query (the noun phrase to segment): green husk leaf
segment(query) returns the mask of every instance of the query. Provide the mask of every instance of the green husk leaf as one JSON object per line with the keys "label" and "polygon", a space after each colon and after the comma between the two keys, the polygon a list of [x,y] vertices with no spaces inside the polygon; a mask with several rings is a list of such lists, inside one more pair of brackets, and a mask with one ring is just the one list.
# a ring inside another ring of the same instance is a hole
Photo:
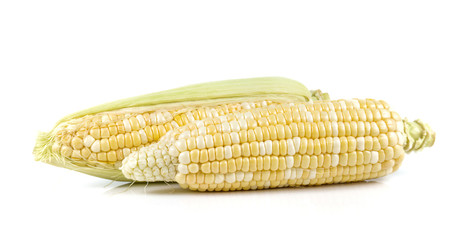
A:
{"label": "green husk leaf", "polygon": [[176,103],[180,103],[184,106],[193,103],[199,105],[217,100],[248,98],[282,98],[291,101],[308,101],[315,94],[326,96],[319,91],[310,91],[302,84],[296,81],[290,79],[279,77],[264,77],[260,78],[240,79],[202,83],[159,92],[133,97],[123,99],[103,104],[80,111],[69,115],[60,120],[59,123],[87,115],[127,108],[132,108],[148,106],[168,106]]}

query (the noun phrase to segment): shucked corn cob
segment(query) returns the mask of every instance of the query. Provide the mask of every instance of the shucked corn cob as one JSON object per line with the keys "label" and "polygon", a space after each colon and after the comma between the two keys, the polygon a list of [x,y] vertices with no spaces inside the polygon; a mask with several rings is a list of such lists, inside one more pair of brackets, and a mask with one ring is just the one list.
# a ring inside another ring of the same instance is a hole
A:
{"label": "shucked corn cob", "polygon": [[317,91],[309,91],[301,84],[291,80],[279,78],[258,78],[254,79],[233,80],[196,85],[122,100],[102,105],[73,114],[59,121],[51,132],[40,134],[35,150],[36,159],[100,177],[118,180],[127,180],[122,175],[119,169],[124,158],[143,147],[157,141],[170,130],[194,121],[212,117],[221,116],[234,112],[285,102],[327,98],[327,95]]}
{"label": "shucked corn cob", "polygon": [[[382,101],[354,99],[350,101],[345,100],[286,103],[252,109],[219,117],[193,122],[169,132],[158,142],[130,155],[124,160],[122,169],[125,177],[138,181],[176,181],[184,188],[203,191],[220,191],[257,189],[278,187],[325,184],[358,181],[380,177],[397,170],[403,160],[406,151],[431,146],[434,140],[434,133],[425,125],[420,122],[405,122]],[[421,134],[413,136],[413,132]]]}
{"label": "shucked corn cob", "polygon": [[[124,156],[121,169],[126,178],[136,181],[176,181],[184,188],[203,191],[217,191],[257,189],[290,186],[312,185],[358,181],[380,177],[397,170],[403,160],[405,151],[418,150],[433,144],[435,135],[431,129],[420,121],[410,122],[401,119],[397,113],[391,111],[385,102],[368,99],[362,99],[330,101],[319,96],[315,97],[313,92],[305,98],[289,99],[262,96],[258,102],[249,101],[242,96],[225,105],[217,106],[217,99],[212,107],[225,109],[219,115],[190,117],[159,135],[158,139],[152,138],[152,144],[148,144],[148,136],[145,146],[135,149],[131,154]],[[190,112],[201,112],[204,107],[204,102],[188,108]],[[89,166],[92,159],[82,159]],[[153,120],[155,128],[159,126],[157,122]],[[251,106],[237,108],[232,106]],[[170,111],[177,114],[178,109]]]}

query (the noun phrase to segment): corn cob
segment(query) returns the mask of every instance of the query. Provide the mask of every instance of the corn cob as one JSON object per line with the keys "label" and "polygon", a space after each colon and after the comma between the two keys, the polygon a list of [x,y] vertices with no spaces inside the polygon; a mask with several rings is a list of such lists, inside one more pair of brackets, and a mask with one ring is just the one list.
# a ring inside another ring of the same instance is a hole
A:
{"label": "corn cob", "polygon": [[310,99],[328,99],[327,95],[317,91],[309,91],[301,84],[292,80],[281,78],[256,78],[250,79],[233,80],[202,84],[126,99],[102,105],[69,115],[58,122],[52,131],[40,134],[34,152],[37,160],[100,177],[117,180],[129,180],[124,177],[119,169],[124,158],[146,146],[156,142],[168,132],[192,122],[208,118],[223,116],[235,112],[239,112],[249,109],[258,108],[286,102],[299,101],[306,101]]}
{"label": "corn cob", "polygon": [[386,102],[369,99],[349,100],[279,103],[192,122],[171,131],[161,138],[158,142],[129,155],[123,162],[122,171],[126,177],[135,181],[177,181],[182,188],[203,191],[219,191],[242,190],[352,182],[381,177],[393,172],[399,168],[407,151],[418,150],[433,145],[436,136],[429,126],[419,121],[410,122],[402,119],[396,112],[391,111]]}

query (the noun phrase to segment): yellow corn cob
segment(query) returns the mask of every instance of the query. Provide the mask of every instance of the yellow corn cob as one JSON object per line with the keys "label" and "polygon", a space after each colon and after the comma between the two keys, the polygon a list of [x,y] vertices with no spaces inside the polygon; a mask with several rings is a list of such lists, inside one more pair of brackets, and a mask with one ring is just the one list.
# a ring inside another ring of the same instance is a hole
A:
{"label": "yellow corn cob", "polygon": [[388,105],[383,101],[354,99],[349,100],[279,103],[192,122],[167,133],[158,142],[129,155],[123,162],[122,171],[127,178],[137,181],[176,181],[184,188],[202,191],[220,191],[258,189],[291,186],[316,185],[359,181],[381,177],[397,170],[403,160],[406,151],[417,150],[433,145],[435,134],[427,125],[419,121],[411,122],[401,119],[398,114],[390,110]]}
{"label": "yellow corn cob", "polygon": [[241,103],[230,103],[209,107],[185,108],[170,110],[159,110],[127,113],[121,112],[117,112],[85,116],[68,122],[57,129],[52,149],[54,153],[76,160],[80,160],[89,165],[102,166],[115,169],[119,168],[122,160],[130,153],[135,151],[156,141],[170,130],[186,124],[193,121],[215,116],[222,116],[235,111],[240,111],[244,108],[255,108],[275,103],[271,101],[259,101],[261,102]]}
{"label": "yellow corn cob", "polygon": [[40,134],[34,152],[37,160],[100,177],[117,180],[126,180],[119,169],[124,158],[134,152],[157,141],[171,130],[198,120],[226,115],[230,113],[286,102],[299,101],[306,101],[310,99],[323,99],[328,97],[319,91],[309,91],[301,84],[292,80],[281,78],[256,78],[250,79],[233,80],[202,84],[131,98],[105,104],[70,115],[59,121],[51,132]]}

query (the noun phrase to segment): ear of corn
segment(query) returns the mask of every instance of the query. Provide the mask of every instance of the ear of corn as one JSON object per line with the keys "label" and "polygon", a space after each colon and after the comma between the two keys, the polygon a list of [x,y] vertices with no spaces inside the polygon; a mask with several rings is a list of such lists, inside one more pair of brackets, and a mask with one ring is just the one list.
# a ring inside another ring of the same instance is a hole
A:
{"label": "ear of corn", "polygon": [[223,81],[195,85],[116,101],[94,107],[69,115],[58,121],[55,127],[48,133],[40,133],[34,151],[36,160],[103,178],[118,180],[129,180],[121,174],[119,169],[124,158],[157,141],[171,130],[195,121],[208,118],[223,116],[233,112],[239,112],[248,109],[264,107],[270,105],[287,102],[305,102],[311,99],[328,99],[327,95],[317,91],[310,91],[302,84],[292,80],[283,78],[269,77],[271,78],[258,78]]}
{"label": "ear of corn", "polygon": [[398,114],[390,110],[388,105],[383,101],[354,99],[350,100],[280,103],[193,122],[169,132],[157,142],[130,155],[123,161],[122,171],[126,177],[135,181],[177,181],[181,187],[202,191],[218,191],[241,190],[351,182],[381,177],[398,170],[403,160],[406,151],[417,150],[433,145],[435,135],[428,126],[419,121],[409,122],[400,118]]}

